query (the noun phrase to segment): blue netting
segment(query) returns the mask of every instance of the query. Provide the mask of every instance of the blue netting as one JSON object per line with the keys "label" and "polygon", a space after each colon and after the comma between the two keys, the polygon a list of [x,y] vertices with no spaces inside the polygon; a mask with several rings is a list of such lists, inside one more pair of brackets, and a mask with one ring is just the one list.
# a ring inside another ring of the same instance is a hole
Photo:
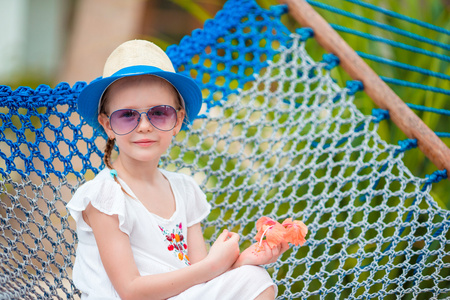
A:
{"label": "blue netting", "polygon": [[254,1],[244,1],[239,4],[235,1],[228,1],[225,5],[223,10],[218,12],[214,19],[206,21],[203,30],[194,30],[191,36],[185,36],[178,45],[174,45],[167,48],[167,53],[178,71],[192,76],[203,89],[205,102],[208,110],[215,105],[219,105],[231,93],[243,88],[247,82],[254,80],[253,74],[257,74],[276,53],[276,48],[288,42],[290,33],[280,20],[280,16],[288,11],[285,6],[275,6],[269,11],[262,12],[261,8]]}

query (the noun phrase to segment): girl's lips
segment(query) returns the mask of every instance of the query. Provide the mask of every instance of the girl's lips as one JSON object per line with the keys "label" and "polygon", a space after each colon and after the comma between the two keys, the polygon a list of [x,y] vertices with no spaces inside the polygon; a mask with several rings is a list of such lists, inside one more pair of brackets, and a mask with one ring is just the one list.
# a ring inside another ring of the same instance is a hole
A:
{"label": "girl's lips", "polygon": [[140,146],[148,146],[152,145],[155,141],[146,139],[142,139],[142,140],[135,141],[134,143]]}

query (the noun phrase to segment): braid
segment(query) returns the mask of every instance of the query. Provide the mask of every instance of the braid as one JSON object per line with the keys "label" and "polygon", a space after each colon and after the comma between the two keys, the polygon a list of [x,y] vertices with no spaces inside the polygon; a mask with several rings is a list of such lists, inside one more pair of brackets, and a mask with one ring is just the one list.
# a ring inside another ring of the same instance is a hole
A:
{"label": "braid", "polygon": [[113,177],[116,183],[117,183],[121,186],[121,190],[127,195],[133,198],[123,187],[120,183],[117,177],[117,173],[112,166],[111,161],[111,154],[115,144],[115,139],[108,138],[105,148],[103,160],[105,164],[110,170],[114,170],[115,172],[110,173],[112,174],[114,173]]}
{"label": "braid", "polygon": [[115,139],[108,138],[105,148],[103,160],[105,164],[109,169],[113,169],[111,162],[111,154],[115,144]]}

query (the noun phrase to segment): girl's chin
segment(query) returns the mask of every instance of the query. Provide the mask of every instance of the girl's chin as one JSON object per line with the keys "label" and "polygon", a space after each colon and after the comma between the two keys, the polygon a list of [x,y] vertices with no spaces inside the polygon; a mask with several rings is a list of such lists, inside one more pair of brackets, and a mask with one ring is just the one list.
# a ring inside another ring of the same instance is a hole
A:
{"label": "girl's chin", "polygon": [[147,150],[145,153],[141,153],[145,151],[136,151],[131,155],[124,155],[122,152],[122,156],[121,159],[124,164],[126,160],[127,161],[133,164],[139,165],[144,164],[151,164],[155,162],[158,164],[160,159],[160,155],[153,154],[148,152]]}

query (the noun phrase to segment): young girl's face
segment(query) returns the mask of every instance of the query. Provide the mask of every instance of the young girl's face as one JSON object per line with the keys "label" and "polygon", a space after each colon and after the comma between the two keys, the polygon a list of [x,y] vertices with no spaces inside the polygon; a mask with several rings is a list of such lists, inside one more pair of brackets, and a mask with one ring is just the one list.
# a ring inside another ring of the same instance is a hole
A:
{"label": "young girl's face", "polygon": [[[170,144],[173,137],[180,131],[185,114],[178,100],[177,93],[171,84],[160,78],[146,75],[121,79],[108,88],[104,105],[104,113],[99,115],[99,121],[102,125],[109,138],[115,138],[119,151],[119,156],[121,160],[128,160],[142,162],[148,162],[152,161],[159,162],[160,157],[165,153]],[[135,129],[129,133],[124,135],[118,135],[111,129],[109,117],[115,111],[121,109],[133,109],[142,112],[139,123]],[[161,131],[154,127],[150,122],[145,113],[151,108],[159,105],[169,105],[178,110],[177,115],[177,121],[175,127],[168,131]]]}

